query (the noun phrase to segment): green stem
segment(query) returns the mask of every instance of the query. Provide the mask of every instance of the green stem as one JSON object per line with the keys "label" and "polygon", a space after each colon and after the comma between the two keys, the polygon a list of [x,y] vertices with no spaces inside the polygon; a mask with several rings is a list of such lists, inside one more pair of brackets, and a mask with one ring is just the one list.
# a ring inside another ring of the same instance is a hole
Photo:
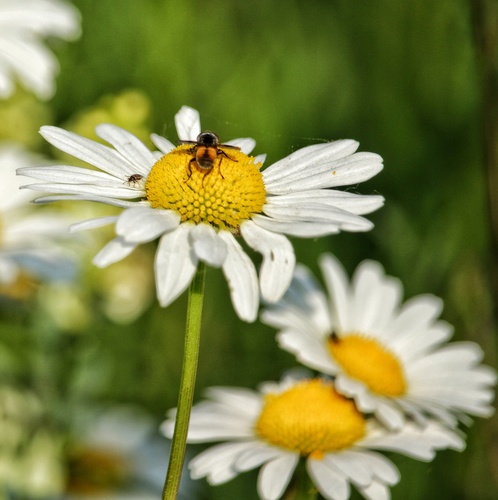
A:
{"label": "green stem", "polygon": [[189,288],[183,365],[180,386],[175,426],[171,447],[171,451],[167,474],[162,496],[162,500],[175,500],[179,489],[182,470],[185,457],[187,435],[193,398],[197,368],[200,338],[201,322],[204,293],[205,277],[205,264],[200,262],[195,276]]}
{"label": "green stem", "polygon": [[300,474],[298,478],[298,482],[296,491],[295,500],[316,500],[318,497],[318,492],[307,472],[303,464],[300,470]]}
{"label": "green stem", "polygon": [[307,472],[305,464],[305,459],[301,459],[299,464],[295,472],[293,481],[284,495],[283,500],[318,500],[318,492]]}

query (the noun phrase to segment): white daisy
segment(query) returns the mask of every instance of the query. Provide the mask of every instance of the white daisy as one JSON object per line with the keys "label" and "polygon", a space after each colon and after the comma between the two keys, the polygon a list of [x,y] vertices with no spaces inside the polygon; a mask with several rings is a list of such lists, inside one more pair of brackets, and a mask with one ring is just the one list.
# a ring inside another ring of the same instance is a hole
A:
{"label": "white daisy", "polygon": [[[192,479],[206,477],[210,484],[215,485],[229,481],[240,473],[262,466],[258,479],[257,487],[260,498],[267,500],[282,498],[301,457],[305,460],[306,470],[322,496],[327,499],[342,500],[349,498],[351,483],[366,499],[389,499],[389,486],[399,482],[399,472],[393,463],[373,449],[394,451],[421,460],[428,461],[434,458],[435,450],[449,448],[460,450],[465,447],[462,438],[437,422],[431,421],[424,429],[408,423],[397,433],[389,432],[373,419],[367,420],[356,408],[354,402],[337,393],[331,381],[320,379],[293,379],[289,378],[279,383],[265,383],[258,392],[240,388],[219,387],[207,389],[208,400],[193,407],[188,436],[188,443],[200,443],[216,441],[227,441],[207,449],[189,462]],[[160,430],[168,437],[172,436],[174,424],[174,409]]]}
{"label": "white daisy", "polygon": [[379,263],[367,260],[359,266],[350,285],[342,265],[332,255],[323,255],[320,262],[330,299],[325,294],[308,269],[303,266],[297,267],[291,287],[280,303],[268,307],[262,314],[262,321],[279,329],[277,339],[280,347],[293,353],[300,362],[325,374],[334,375],[337,390],[349,397],[354,398],[361,411],[375,414],[384,424],[393,429],[402,428],[406,414],[423,425],[428,415],[454,427],[458,418],[463,420],[466,414],[484,417],[492,414],[493,385],[496,381],[496,373],[491,368],[479,364],[483,356],[482,350],[474,342],[445,343],[452,336],[452,327],[447,323],[437,319],[442,309],[442,301],[433,295],[421,295],[413,298],[402,305],[402,285],[397,279],[387,276]]}
{"label": "white daisy", "polygon": [[[122,405],[108,408],[90,408],[86,406],[75,411],[75,418],[72,423],[70,444],[66,461],[69,465],[68,469],[67,488],[63,499],[70,500],[156,500],[160,498],[164,483],[165,469],[164,458],[169,452],[169,442],[158,432],[156,420],[139,407]],[[189,480],[182,481],[178,499],[196,498],[195,483]]]}
{"label": "white daisy", "polygon": [[34,162],[36,157],[18,146],[11,144],[2,144],[0,148],[0,171],[3,179],[0,185],[0,285],[12,285],[20,276],[23,271],[42,279],[69,279],[74,274],[75,263],[68,251],[61,246],[62,239],[68,236],[68,219],[60,214],[44,210],[35,212],[28,202],[33,193],[19,190],[20,178],[16,176],[15,168],[21,165],[28,165]]}
{"label": "white daisy", "polygon": [[54,78],[59,69],[57,59],[44,45],[41,39],[52,36],[71,40],[80,34],[80,19],[79,12],[72,6],[60,0],[0,0],[0,98],[7,98],[12,94],[15,87],[15,77],[19,78],[22,84],[42,99],[48,99],[55,93],[55,87]]}
{"label": "white daisy", "polygon": [[[124,208],[120,216],[84,221],[73,229],[82,229],[115,223],[117,236],[93,259],[96,265],[104,267],[125,257],[140,244],[160,237],[155,266],[158,299],[163,306],[168,305],[187,288],[193,277],[199,260],[222,269],[229,285],[234,306],[240,318],[250,322],[256,318],[260,291],[265,300],[274,302],[281,298],[291,280],[295,262],[292,245],[284,235],[316,237],[345,230],[366,231],[372,227],[372,223],[359,215],[378,209],[383,203],[382,196],[366,196],[325,188],[354,184],[368,179],[383,169],[381,157],[372,153],[355,153],[359,143],[351,140],[342,140],[307,147],[297,151],[260,172],[263,158],[247,156],[256,144],[252,139],[239,139],[208,149],[214,152],[211,165],[205,163],[205,145],[186,144],[176,147],[166,139],[153,134],[152,139],[162,153],[152,153],[133,135],[113,125],[100,125],[95,131],[114,148],[108,147],[55,127],[43,127],[41,133],[54,146],[97,167],[102,171],[68,166],[57,166],[21,169],[20,174],[47,181],[27,186],[35,190],[56,193],[38,201],[71,200],[92,200]],[[195,142],[201,132],[199,114],[191,108],[183,107],[175,117],[179,137],[184,141]],[[236,239],[239,235],[263,257],[259,283],[254,265]],[[200,163],[196,162],[196,149]]]}

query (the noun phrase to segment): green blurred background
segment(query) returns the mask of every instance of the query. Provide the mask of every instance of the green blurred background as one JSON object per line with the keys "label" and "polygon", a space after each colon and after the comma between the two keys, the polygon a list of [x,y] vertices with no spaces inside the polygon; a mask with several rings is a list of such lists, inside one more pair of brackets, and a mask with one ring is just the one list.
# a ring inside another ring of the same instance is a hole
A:
{"label": "green blurred background", "polygon": [[[145,138],[150,130],[176,141],[173,116],[184,103],[201,111],[202,128],[216,131],[222,140],[248,136],[257,139],[256,154],[268,153],[267,165],[301,147],[325,140],[351,137],[360,141],[360,150],[381,153],[386,169],[369,182],[349,189],[364,194],[381,193],[386,199],[385,207],[370,216],[376,227],[367,234],[342,234],[312,241],[294,239],[297,258],[317,272],[316,258],[325,250],[337,254],[350,273],[365,258],[380,260],[387,272],[403,280],[406,297],[428,292],[445,299],[443,318],[455,324],[455,339],[475,340],[486,350],[486,362],[495,366],[496,305],[492,270],[498,256],[493,252],[482,127],[491,103],[483,101],[482,70],[473,24],[473,4],[464,0],[244,1],[74,0],[82,15],[82,37],[78,42],[53,44],[61,64],[57,93],[40,114],[31,114],[33,131],[46,122],[90,133],[93,125],[101,121],[115,121]],[[186,300],[184,296],[164,310],[154,300],[150,267],[153,245],[123,265],[103,271],[90,267],[92,254],[84,255],[77,299],[67,318],[58,317],[59,296],[41,286],[39,296],[3,309],[0,338],[9,354],[4,377],[35,391],[44,403],[44,418],[63,429],[83,407],[137,404],[160,423],[167,409],[175,406],[180,373]],[[220,271],[208,269],[197,395],[209,385],[238,385],[254,388],[262,380],[274,380],[295,364],[292,356],[277,349],[272,328],[240,322],[231,307],[227,287]],[[498,495],[498,423],[496,417],[469,427],[467,448],[464,453],[442,452],[429,465],[395,455],[394,460],[401,470],[401,482],[391,492],[394,499],[493,499]],[[222,486],[209,488],[200,480],[196,499],[256,499],[255,473],[248,473]],[[120,280],[143,298],[136,314],[120,315],[120,302],[109,304],[109,290],[120,286]],[[50,156],[55,152],[38,141],[35,146]],[[93,253],[110,237],[105,234]]]}

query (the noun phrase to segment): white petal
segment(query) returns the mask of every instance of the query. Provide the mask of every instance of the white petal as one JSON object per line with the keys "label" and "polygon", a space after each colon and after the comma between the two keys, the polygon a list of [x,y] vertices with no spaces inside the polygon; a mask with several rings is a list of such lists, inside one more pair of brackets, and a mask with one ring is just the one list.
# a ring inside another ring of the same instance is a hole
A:
{"label": "white petal", "polygon": [[187,106],[182,106],[178,113],[175,116],[175,123],[177,131],[177,134],[180,140],[189,141],[195,141],[200,133],[201,132],[200,125],[200,117],[198,111]]}
{"label": "white petal", "polygon": [[124,175],[133,175],[135,167],[128,160],[111,148],[68,131],[52,126],[43,126],[40,130],[41,135],[50,143],[59,149],[69,154],[101,169],[119,178]]}
{"label": "white petal", "polygon": [[162,153],[166,154],[173,150],[176,146],[171,142],[165,138],[156,134],[151,134],[151,139],[154,144],[159,148]]}
{"label": "white petal", "polygon": [[350,140],[339,140],[329,143],[316,144],[302,148],[292,153],[285,158],[266,168],[263,173],[265,185],[277,183],[291,176],[299,173],[314,165],[321,163],[325,163],[343,158],[353,154],[357,149],[360,143]]}
{"label": "white petal", "polygon": [[267,323],[276,327],[286,327],[293,329],[301,330],[308,335],[316,338],[321,342],[331,333],[332,327],[328,306],[327,298],[323,292],[321,286],[308,268],[302,265],[298,264],[295,268],[291,285],[281,301],[277,304],[267,308],[263,316],[275,312]]}
{"label": "white petal", "polygon": [[[277,220],[257,214],[252,216],[252,221],[262,228],[272,232],[286,234],[291,236],[311,238],[338,233],[340,230],[338,224],[334,223],[316,221],[310,222],[301,222]],[[370,224],[367,229],[369,229],[374,225]]]}
{"label": "white petal", "polygon": [[359,460],[362,460],[371,471],[374,476],[386,484],[393,485],[398,483],[400,479],[400,473],[394,464],[385,456],[369,450],[353,451],[358,456]]}
{"label": "white petal", "polygon": [[340,228],[344,230],[355,231],[359,231],[372,227],[372,223],[362,217],[333,206],[322,205],[314,203],[312,199],[305,203],[301,200],[297,203],[290,203],[283,205],[272,201],[279,197],[269,197],[263,208],[263,212],[268,216],[280,221],[307,222],[322,222],[335,224]]}
{"label": "white petal", "polygon": [[93,263],[98,267],[105,267],[126,257],[135,249],[137,245],[133,243],[125,242],[122,237],[117,237],[109,242],[93,259]]}
{"label": "white petal", "polygon": [[[250,425],[242,418],[238,418],[221,414],[218,408],[204,415],[198,415],[197,412],[193,413],[188,433],[188,443],[198,443],[229,440],[238,440],[246,438],[250,438],[254,436],[254,431],[252,425]],[[169,421],[164,423],[163,432],[166,435],[172,435],[172,431],[174,427],[174,421]],[[217,416],[213,420],[213,414]]]}
{"label": "white petal", "polygon": [[106,216],[90,219],[73,224],[69,227],[70,232],[75,232],[83,230],[92,229],[105,226],[106,225],[114,224],[118,220],[118,216]]}
{"label": "white petal", "polygon": [[175,230],[165,234],[161,238],[156,252],[155,265],[156,286],[159,303],[164,307],[168,305],[176,299],[179,295],[185,291],[191,282],[197,268],[197,259],[191,250],[188,240],[191,226],[187,224],[182,224]]}
{"label": "white petal", "polygon": [[126,199],[133,199],[140,198],[144,194],[143,190],[124,186],[103,186],[87,184],[78,184],[42,183],[37,184],[31,184],[28,186],[24,186],[34,191],[38,191],[50,193],[70,194],[90,196],[96,196]]}
{"label": "white petal", "polygon": [[0,255],[0,284],[12,284],[16,280],[19,275],[20,271],[18,264],[11,259],[10,256],[8,257]]}
{"label": "white petal", "polygon": [[324,207],[334,207],[358,215],[370,213],[384,205],[384,198],[379,195],[364,195],[332,189],[315,189],[301,192],[290,193],[272,197],[272,204],[286,206],[290,204],[306,204],[312,199],[314,203]]}
{"label": "white petal", "polygon": [[247,471],[258,467],[264,463],[269,462],[287,455],[287,452],[273,446],[269,446],[262,442],[256,442],[253,446],[239,455],[235,464],[234,464],[238,471]]}
{"label": "white petal", "polygon": [[227,407],[231,408],[238,413],[241,413],[245,415],[249,418],[257,418],[260,413],[262,405],[262,398],[259,393],[246,388],[224,387],[209,387],[205,392],[208,397],[213,400],[222,404]]}
{"label": "white petal", "polygon": [[434,458],[436,450],[444,449],[448,448],[455,449],[460,451],[465,448],[465,443],[461,436],[436,422],[430,422],[425,428],[421,428],[417,425],[412,423],[408,423],[398,432],[387,432],[383,429],[379,429],[379,433],[370,432],[370,435],[357,444],[359,445],[380,450],[385,450],[394,451],[420,460],[429,461]]}
{"label": "white petal", "polygon": [[137,206],[148,206],[148,202],[122,200],[110,198],[104,196],[88,195],[76,195],[63,194],[59,195],[44,196],[37,198],[32,202],[37,203],[48,203],[56,201],[93,201],[102,203],[118,207],[125,208]]}
{"label": "white petal", "polygon": [[161,210],[148,207],[133,207],[122,212],[118,219],[116,226],[116,233],[128,242],[135,243],[141,243],[153,240],[162,234],[170,231],[178,227],[180,223],[180,216],[172,210]]}
{"label": "white petal", "polygon": [[325,374],[333,375],[337,373],[338,367],[332,360],[326,350],[324,342],[319,340],[315,337],[307,336],[303,335],[303,332],[293,330],[279,331],[276,337],[279,347],[294,354],[299,362],[306,366],[317,370]]}
{"label": "white petal", "polygon": [[237,138],[239,139],[234,139],[226,142],[226,144],[234,146],[240,148],[241,151],[247,155],[251,153],[254,148],[256,144],[255,140],[251,138]]}
{"label": "white petal", "polygon": [[52,165],[54,166],[31,167],[24,167],[17,170],[17,174],[41,180],[66,184],[92,184],[112,186],[123,185],[123,180],[127,177],[123,174],[119,180],[114,176],[103,172],[80,167],[60,165]]}
{"label": "white petal", "polygon": [[360,453],[354,451],[346,450],[341,452],[327,454],[323,459],[325,462],[338,469],[347,477],[357,485],[368,486],[371,482],[374,476],[374,473],[369,466],[368,460]]}
{"label": "white petal", "polygon": [[267,192],[273,194],[282,194],[291,193],[320,188],[329,188],[356,184],[368,180],[383,169],[382,159],[379,155],[372,153],[356,153],[346,158],[332,161],[315,161],[311,160],[304,165],[300,165],[296,172],[290,175],[283,172],[281,177],[270,182],[266,179],[264,171],[263,175]]}
{"label": "white petal", "polygon": [[352,308],[351,312],[352,316],[356,318],[355,327],[358,331],[374,334],[378,332],[380,337],[386,336],[382,333],[386,326],[392,319],[402,297],[402,286],[400,281],[396,279],[385,275],[384,269],[378,262],[370,261],[364,261],[358,267],[352,280],[353,288]]}
{"label": "white petal", "polygon": [[349,306],[350,296],[349,281],[344,269],[339,261],[332,254],[324,254],[319,258],[319,263],[324,279],[330,298],[330,307],[331,313],[335,327],[340,332],[348,331],[352,326],[352,321],[350,317],[350,304]]}
{"label": "white petal", "polygon": [[261,498],[265,500],[276,500],[281,497],[291,478],[299,459],[298,453],[289,453],[263,465],[261,469],[258,478],[258,492]]}
{"label": "white petal", "polygon": [[202,223],[195,226],[190,233],[191,244],[198,258],[213,267],[221,267],[227,256],[227,247],[225,242],[218,235],[213,227],[209,224]]}
{"label": "white petal", "polygon": [[5,99],[9,98],[13,92],[14,88],[13,82],[11,81],[9,71],[9,70],[3,66],[5,65],[0,63],[0,98]]}
{"label": "white petal", "polygon": [[1,41],[2,49],[2,62],[10,69],[6,70],[10,73],[13,71],[25,87],[32,91],[40,98],[45,100],[51,98],[55,91],[54,73],[58,72],[59,66],[58,62],[54,55],[43,45],[37,42],[36,38],[31,33],[22,33],[16,34],[11,32],[9,37],[3,36]]}
{"label": "white petal", "polygon": [[100,137],[108,142],[120,153],[131,161],[137,168],[137,173],[144,175],[148,174],[152,165],[157,161],[149,149],[135,136],[129,132],[117,126],[109,124],[101,124],[96,127],[96,134]]}
{"label": "white petal", "polygon": [[251,260],[236,241],[234,237],[227,231],[221,231],[217,234],[226,242],[228,254],[223,266],[223,271],[228,283],[233,305],[239,317],[243,320],[248,322],[252,322],[256,319],[259,302],[259,293],[257,275],[254,265]]}
{"label": "white petal", "polygon": [[[405,417],[400,409],[395,406],[394,403],[388,400],[377,399],[376,403],[376,407],[374,411],[375,416],[389,429],[394,430],[398,430],[402,428],[405,423]],[[360,396],[356,398],[359,402],[362,399],[360,394]]]}
{"label": "white petal", "polygon": [[390,500],[391,497],[389,488],[383,483],[379,481],[374,480],[366,487],[357,487],[362,496],[368,500]]}
{"label": "white petal", "polygon": [[71,5],[64,2],[49,0],[24,0],[22,3],[17,0],[2,0],[2,9],[0,19],[0,24],[2,28],[6,27],[11,28],[15,27],[22,32],[31,33],[43,36],[48,36],[52,35],[65,39],[71,39],[80,35],[80,15],[77,9]]}
{"label": "white petal", "polygon": [[339,470],[322,460],[315,460],[308,458],[306,465],[307,470],[315,485],[316,485],[322,496],[328,500],[348,500],[350,492],[349,482],[339,471]]}
{"label": "white petal", "polygon": [[288,239],[284,236],[264,230],[251,221],[247,221],[241,225],[241,233],[245,241],[255,250],[263,255],[263,262],[260,271],[260,284],[263,297],[270,302],[277,302],[283,295],[287,289],[291,281],[295,263],[295,256],[293,248]]}
{"label": "white petal", "polygon": [[195,457],[189,462],[188,466],[191,472],[192,479],[197,479],[208,476],[207,477],[210,484],[221,484],[235,477],[239,473],[232,467],[238,455],[247,448],[247,442],[237,442],[235,443],[225,443],[211,447],[206,450]]}

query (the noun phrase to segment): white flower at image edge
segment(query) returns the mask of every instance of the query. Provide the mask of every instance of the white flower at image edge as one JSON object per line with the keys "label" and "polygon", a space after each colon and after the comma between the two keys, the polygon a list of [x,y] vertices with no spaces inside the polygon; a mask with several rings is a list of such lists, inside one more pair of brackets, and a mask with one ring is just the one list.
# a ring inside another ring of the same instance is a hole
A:
{"label": "white flower at image edge", "polygon": [[[211,169],[198,168],[192,143],[176,146],[154,133],[151,138],[161,152],[152,152],[130,133],[116,126],[104,124],[97,127],[97,134],[114,147],[109,147],[55,127],[42,127],[41,134],[55,147],[97,167],[100,171],[61,165],[20,169],[17,173],[46,182],[27,186],[31,189],[54,194],[40,198],[40,202],[63,200],[90,200],[124,208],[120,215],[84,221],[72,227],[74,231],[114,223],[117,235],[93,260],[97,266],[103,267],[127,257],[138,245],[160,238],[155,264],[157,293],[160,304],[166,307],[189,286],[200,260],[214,267],[221,267],[229,285],[233,305],[240,318],[247,321],[255,321],[259,304],[259,291],[265,300],[272,302],[279,300],[289,285],[295,264],[293,247],[285,235],[313,238],[343,231],[368,231],[373,224],[362,216],[382,206],[383,198],[377,195],[366,196],[328,188],[359,183],[372,177],[382,169],[382,159],[374,153],[356,153],[358,143],[349,139],[304,147],[260,172],[264,157],[248,157],[256,143],[248,138],[229,141],[225,149],[221,144]],[[178,135],[182,141],[195,141],[201,131],[199,113],[184,105],[175,117]],[[259,279],[254,265],[235,237],[240,235],[250,247],[263,255]]]}
{"label": "white flower at image edge", "polygon": [[0,98],[8,98],[14,91],[16,77],[29,90],[34,92],[39,98],[48,99],[53,96],[55,89],[54,78],[59,68],[58,61],[52,53],[43,43],[42,39],[53,36],[68,40],[76,38],[80,33],[80,14],[71,4],[58,0],[0,0]]}
{"label": "white flower at image edge", "polygon": [[294,278],[288,291],[279,303],[268,307],[262,314],[262,321],[278,329],[277,340],[280,347],[295,354],[299,362],[322,373],[334,376],[337,390],[348,397],[353,398],[361,411],[371,413],[392,429],[402,428],[407,416],[424,426],[428,415],[450,426],[456,426],[459,420],[467,421],[466,414],[482,417],[490,416],[494,410],[490,405],[494,396],[493,386],[496,382],[496,372],[488,366],[480,365],[483,355],[481,348],[473,342],[448,342],[453,332],[451,325],[438,319],[443,306],[442,300],[430,294],[415,296],[401,305],[403,288],[399,280],[386,275],[381,265],[373,261],[366,261],[359,265],[350,284],[344,268],[334,256],[328,254],[321,256],[320,263],[329,298],[307,268],[300,265],[296,267]]}
{"label": "white flower at image edge", "polygon": [[[242,388],[216,387],[207,389],[207,399],[193,407],[188,434],[188,443],[224,442],[207,449],[192,459],[188,465],[193,479],[206,478],[210,485],[226,483],[241,473],[261,466],[257,483],[258,496],[264,500],[275,500],[281,498],[289,484],[301,457],[304,457],[307,472],[321,495],[329,500],[344,500],[350,497],[351,483],[366,499],[383,500],[390,498],[389,486],[396,484],[400,478],[398,470],[390,460],[373,450],[393,451],[423,461],[433,460],[436,450],[450,448],[461,451],[465,444],[459,435],[436,422],[429,421],[423,429],[412,423],[406,425],[398,432],[390,432],[372,419],[365,419],[357,410],[354,403],[336,392],[331,381],[319,379],[294,379],[290,377],[279,383],[264,383],[258,392]],[[160,429],[169,438],[173,434],[175,413],[173,409]]]}
{"label": "white flower at image edge", "polygon": [[28,203],[34,194],[24,190],[19,190],[21,179],[16,176],[15,169],[20,165],[30,165],[39,158],[17,145],[5,143],[0,145],[0,171],[3,176],[0,185],[0,285],[11,285],[21,276],[22,270],[40,279],[51,280],[69,280],[74,277],[76,269],[74,257],[62,244],[69,235],[68,226],[69,222],[68,218],[59,213],[48,210],[42,210]]}

